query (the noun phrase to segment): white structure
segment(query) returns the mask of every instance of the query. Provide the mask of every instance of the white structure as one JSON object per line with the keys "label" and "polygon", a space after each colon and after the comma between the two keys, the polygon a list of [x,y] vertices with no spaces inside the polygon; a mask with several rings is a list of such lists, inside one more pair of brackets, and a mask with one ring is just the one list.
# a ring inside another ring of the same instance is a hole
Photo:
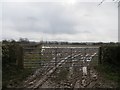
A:
{"label": "white structure", "polygon": [[82,69],[83,71],[83,75],[87,75],[87,67],[83,67]]}

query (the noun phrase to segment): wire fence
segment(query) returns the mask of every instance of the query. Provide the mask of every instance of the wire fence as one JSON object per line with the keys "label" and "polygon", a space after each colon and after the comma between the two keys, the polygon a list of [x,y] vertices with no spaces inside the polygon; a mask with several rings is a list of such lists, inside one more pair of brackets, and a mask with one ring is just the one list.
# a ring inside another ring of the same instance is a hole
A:
{"label": "wire fence", "polygon": [[[87,54],[89,57],[88,53],[91,54],[94,52],[95,52],[99,49],[97,48],[91,48],[87,47],[86,49],[86,47],[82,48],[76,47],[77,48],[73,47],[75,48],[71,47],[64,47],[66,48],[62,47],[64,48],[58,47],[50,47],[44,48],[46,47],[42,48],[35,48],[31,47],[33,48],[24,48],[24,68],[33,68],[46,67],[44,66],[48,67],[52,67],[56,66],[59,62],[67,57],[69,57],[69,59],[67,61],[68,64],[66,65],[68,66],[64,65],[67,67],[68,67],[73,63],[71,62],[75,61],[75,55],[81,55],[86,57],[87,59]],[[78,60],[82,59],[79,56]],[[65,62],[66,64],[66,61]]]}

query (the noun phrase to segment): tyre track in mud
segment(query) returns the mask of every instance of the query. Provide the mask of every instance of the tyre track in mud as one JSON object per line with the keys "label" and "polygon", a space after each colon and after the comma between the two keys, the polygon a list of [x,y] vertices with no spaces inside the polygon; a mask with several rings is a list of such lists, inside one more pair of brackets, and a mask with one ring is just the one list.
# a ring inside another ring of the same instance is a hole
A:
{"label": "tyre track in mud", "polygon": [[[42,78],[41,76],[41,79],[37,78],[33,78],[33,79],[28,81],[27,83],[29,84],[25,85],[24,84],[24,88],[34,88],[32,89],[40,87],[43,83],[47,81],[48,77],[50,77],[50,75],[54,73],[57,68],[65,62],[68,58],[72,57],[73,56],[68,55],[68,56],[58,62],[56,66],[52,68],[49,68],[47,73],[44,74]],[[79,54],[75,56],[74,57],[75,57],[79,55]]]}
{"label": "tyre track in mud", "polygon": [[[73,79],[68,81],[68,86],[71,88],[77,88],[75,87],[79,88],[83,88],[90,87],[90,88],[94,86],[95,85],[90,85],[95,83],[92,83],[96,81],[92,80],[91,75],[91,74],[84,75],[83,71],[83,67],[88,67],[86,64],[90,64],[84,60],[86,57],[82,54],[77,52],[77,54],[75,53],[71,55],[71,53],[68,53],[66,57],[65,58],[58,61],[55,66],[53,65],[55,67],[49,67],[49,63],[47,64],[46,65],[46,66],[42,68],[37,70],[36,72],[38,73],[32,75],[34,76],[32,77],[25,82],[24,87],[25,88],[32,88],[33,90],[37,88],[41,88],[42,85],[47,81],[48,81],[49,77],[53,74],[54,74],[55,71],[61,66],[62,66],[63,63],[67,63],[69,60],[67,59],[72,59],[76,58],[80,56],[80,58],[85,57],[80,61],[82,64],[81,68],[80,66],[81,71],[79,71],[80,75],[81,76],[75,77],[70,77]],[[74,62],[73,60],[71,66],[73,68],[75,63]],[[87,74],[89,70],[90,73],[90,71],[89,69],[87,72]],[[89,68],[85,69],[87,70]],[[42,73],[43,72],[45,73]]]}

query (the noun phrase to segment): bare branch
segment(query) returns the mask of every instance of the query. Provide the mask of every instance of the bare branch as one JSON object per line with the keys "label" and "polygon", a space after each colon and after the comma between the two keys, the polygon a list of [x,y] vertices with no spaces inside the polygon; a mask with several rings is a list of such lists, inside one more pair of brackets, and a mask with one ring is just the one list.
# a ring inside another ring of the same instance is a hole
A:
{"label": "bare branch", "polygon": [[102,0],[98,5],[98,6],[102,4],[105,0]]}
{"label": "bare branch", "polygon": [[[111,0],[115,3],[118,3],[118,8],[120,5],[120,0]],[[99,6],[104,2],[106,1],[104,0],[103,0],[97,5]]]}
{"label": "bare branch", "polygon": [[120,5],[120,0],[118,3],[118,8]]}

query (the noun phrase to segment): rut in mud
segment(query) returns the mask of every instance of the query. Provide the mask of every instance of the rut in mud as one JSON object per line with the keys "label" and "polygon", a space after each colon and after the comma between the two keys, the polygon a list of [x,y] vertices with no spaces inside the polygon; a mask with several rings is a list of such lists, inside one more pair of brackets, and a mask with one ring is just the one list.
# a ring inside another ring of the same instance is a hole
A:
{"label": "rut in mud", "polygon": [[[49,62],[45,62],[43,66],[35,71],[33,75],[27,78],[27,79],[24,83],[24,88],[58,88],[84,88],[89,87],[87,88],[92,88],[96,85],[98,77],[98,73],[92,68],[91,63],[93,59],[93,58],[97,57],[98,48],[64,48],[57,48],[55,49],[51,48],[51,52],[52,51],[57,49],[57,53],[54,51],[56,53],[52,54],[53,56],[52,60],[49,60]],[[44,49],[44,52],[48,52],[48,49]],[[42,55],[44,55],[43,53]]]}

